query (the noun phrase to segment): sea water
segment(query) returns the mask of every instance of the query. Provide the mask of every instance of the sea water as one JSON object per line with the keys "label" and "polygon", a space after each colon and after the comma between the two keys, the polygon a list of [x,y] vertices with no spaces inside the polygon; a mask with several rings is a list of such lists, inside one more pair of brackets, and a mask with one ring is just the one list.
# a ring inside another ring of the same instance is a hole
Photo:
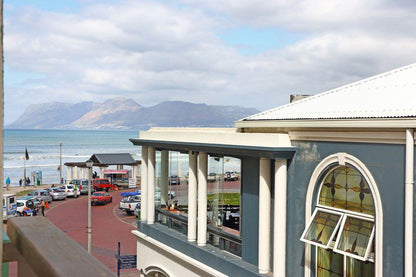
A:
{"label": "sea water", "polygon": [[[141,147],[135,146],[129,141],[129,138],[138,138],[138,131],[118,131],[62,130],[19,130],[5,129],[4,134],[4,181],[9,176],[12,186],[19,186],[19,179],[23,179],[24,173],[24,168],[26,168],[26,176],[31,177],[34,172],[42,171],[42,183],[47,184],[59,183],[60,173],[59,169],[60,161],[60,143],[62,143],[62,175],[65,180],[67,172],[64,162],[84,162],[90,158],[94,153],[130,153],[136,161],[141,159]],[[29,155],[29,160],[24,160],[26,148]]]}

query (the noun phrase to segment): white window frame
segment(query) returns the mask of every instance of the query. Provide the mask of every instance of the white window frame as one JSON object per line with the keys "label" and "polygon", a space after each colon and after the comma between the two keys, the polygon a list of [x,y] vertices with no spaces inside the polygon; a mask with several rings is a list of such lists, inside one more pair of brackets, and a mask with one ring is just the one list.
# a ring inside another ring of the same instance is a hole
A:
{"label": "white window frame", "polygon": [[369,220],[368,218],[360,216],[345,214],[342,220],[341,227],[340,225],[339,231],[333,250],[335,252],[349,257],[363,261],[370,261],[369,257],[371,246],[373,243],[374,233],[375,229],[375,225],[373,225],[372,229],[368,243],[364,257],[338,249],[341,238],[347,218],[349,217],[358,219],[363,220],[369,222],[373,222],[374,224],[374,220]]}
{"label": "white window frame", "polygon": [[[374,221],[375,219],[374,245],[374,257],[370,258],[375,264],[375,276],[383,276],[383,210],[381,198],[376,182],[371,173],[365,165],[365,164],[355,157],[347,153],[339,152],[328,156],[321,161],[315,168],[309,181],[305,202],[305,225],[309,222],[312,212],[314,197],[316,194],[316,186],[318,181],[322,176],[321,174],[327,170],[329,166],[344,165],[348,164],[354,167],[363,175],[371,190],[374,202],[375,212]],[[304,277],[310,277],[312,274],[311,270],[312,266],[312,253],[311,245],[305,244],[305,251]]]}
{"label": "white window frame", "polygon": [[[303,232],[300,240],[306,243],[321,247],[325,249],[331,248],[331,244],[338,230],[343,219],[344,215],[343,213],[334,211],[327,209],[316,207],[312,216],[309,222]],[[339,215],[340,217],[326,245],[306,239],[305,236],[310,227],[313,222],[316,215],[318,211],[319,211],[331,214]]]}

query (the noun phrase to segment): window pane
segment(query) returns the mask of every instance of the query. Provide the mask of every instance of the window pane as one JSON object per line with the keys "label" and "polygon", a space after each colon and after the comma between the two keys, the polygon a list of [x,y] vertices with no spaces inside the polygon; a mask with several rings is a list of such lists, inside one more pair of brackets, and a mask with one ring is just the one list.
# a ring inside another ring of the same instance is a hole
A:
{"label": "window pane", "polygon": [[333,170],[325,179],[322,184],[319,199],[319,204],[323,205],[371,215],[374,215],[374,205],[370,189],[365,179],[355,168],[348,166],[341,166]]}
{"label": "window pane", "polygon": [[358,258],[367,259],[366,252],[372,239],[371,237],[373,230],[374,222],[368,221],[363,219],[347,216],[341,230],[342,230],[339,239],[337,239],[336,248],[335,246],[334,251],[348,253],[357,257]]}
{"label": "window pane", "polygon": [[335,235],[335,232],[339,224],[341,218],[341,214],[334,214],[323,210],[317,209],[314,217],[307,230],[302,238],[302,240],[309,242],[313,244],[320,245],[326,248],[329,246],[331,238]]}
{"label": "window pane", "polygon": [[209,224],[220,228],[224,231],[239,236],[240,226],[240,189],[241,185],[240,180],[240,173],[241,162],[239,159],[230,157],[220,157],[210,156],[208,162],[208,196],[207,194],[208,208],[207,214]]}
{"label": "window pane", "polygon": [[375,276],[374,269],[374,264],[370,262],[366,262],[347,257],[347,261],[346,266],[347,277],[351,277],[362,276],[370,277]]}
{"label": "window pane", "polygon": [[[317,260],[318,260],[317,267],[317,277],[342,277],[343,275],[343,256],[339,254],[332,252],[334,251],[323,249],[325,248],[318,247]],[[366,275],[361,275],[364,276]]]}

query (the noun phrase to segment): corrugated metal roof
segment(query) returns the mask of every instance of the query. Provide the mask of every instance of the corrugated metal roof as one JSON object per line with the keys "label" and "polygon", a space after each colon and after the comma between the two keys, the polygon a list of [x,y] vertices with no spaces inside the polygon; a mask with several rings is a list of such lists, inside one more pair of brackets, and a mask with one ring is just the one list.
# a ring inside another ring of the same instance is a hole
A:
{"label": "corrugated metal roof", "polygon": [[94,166],[96,162],[97,163],[107,165],[131,165],[137,163],[129,153],[107,153],[105,154],[93,154],[90,159],[94,161]]}
{"label": "corrugated metal roof", "polygon": [[241,119],[244,121],[263,120],[285,120],[308,119],[347,119],[370,118],[407,118],[416,117],[416,63],[395,70],[372,77],[344,86],[328,91],[282,106]]}

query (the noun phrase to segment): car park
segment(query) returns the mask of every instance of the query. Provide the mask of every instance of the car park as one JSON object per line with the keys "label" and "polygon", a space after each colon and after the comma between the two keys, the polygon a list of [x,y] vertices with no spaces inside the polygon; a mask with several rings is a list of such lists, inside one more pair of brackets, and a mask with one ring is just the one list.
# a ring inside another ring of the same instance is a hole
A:
{"label": "car park", "polygon": [[108,192],[98,191],[99,192],[94,192],[91,197],[91,203],[92,205],[103,204],[111,203],[112,201],[112,197]]}
{"label": "car park", "polygon": [[92,187],[93,191],[99,191],[104,190],[107,192],[111,189],[113,188],[113,184],[111,184],[109,180],[106,178],[96,178],[92,180]]}
{"label": "car park", "polygon": [[65,200],[67,196],[64,190],[60,188],[52,187],[54,188],[46,188],[45,190],[49,192],[50,196],[51,196],[53,201],[60,200]]}
{"label": "car park", "polygon": [[32,191],[27,194],[28,197],[36,198],[40,203],[42,200],[49,203],[52,201],[52,197],[51,196],[47,190],[34,190],[36,191]]}
{"label": "car park", "polygon": [[208,182],[215,182],[217,178],[217,176],[216,178],[217,174],[212,172],[208,174],[207,179]]}
{"label": "car park", "polygon": [[239,179],[239,176],[237,172],[235,171],[226,171],[224,174],[224,180],[227,181],[235,181]]}
{"label": "car park", "polygon": [[180,180],[179,176],[175,175],[171,175],[169,178],[169,184],[172,185],[180,185]]}
{"label": "car park", "polygon": [[[78,189],[79,188],[81,196],[83,194],[88,194],[88,180],[86,179],[72,179],[69,184],[72,185],[77,185]],[[93,191],[92,189],[91,191]]]}
{"label": "car park", "polygon": [[37,205],[35,203],[32,199],[17,199],[16,204],[17,202],[17,214],[20,216],[30,216],[37,215],[38,209]]}
{"label": "car park", "polygon": [[123,197],[119,204],[119,209],[126,212],[129,216],[130,215],[134,212],[135,208],[141,201],[141,195],[140,191],[136,191],[132,192],[121,192],[121,196]]}
{"label": "car park", "polygon": [[76,189],[75,190],[73,185],[64,185],[59,188],[63,189],[66,194],[67,197],[72,197],[77,198],[80,194],[80,192],[78,188]]}
{"label": "car park", "polygon": [[[157,187],[155,187],[155,201],[158,201],[160,204],[161,198],[161,190],[159,186]],[[170,190],[169,189],[168,194],[169,199],[174,199],[172,198],[176,197],[176,192],[172,190]]]}

